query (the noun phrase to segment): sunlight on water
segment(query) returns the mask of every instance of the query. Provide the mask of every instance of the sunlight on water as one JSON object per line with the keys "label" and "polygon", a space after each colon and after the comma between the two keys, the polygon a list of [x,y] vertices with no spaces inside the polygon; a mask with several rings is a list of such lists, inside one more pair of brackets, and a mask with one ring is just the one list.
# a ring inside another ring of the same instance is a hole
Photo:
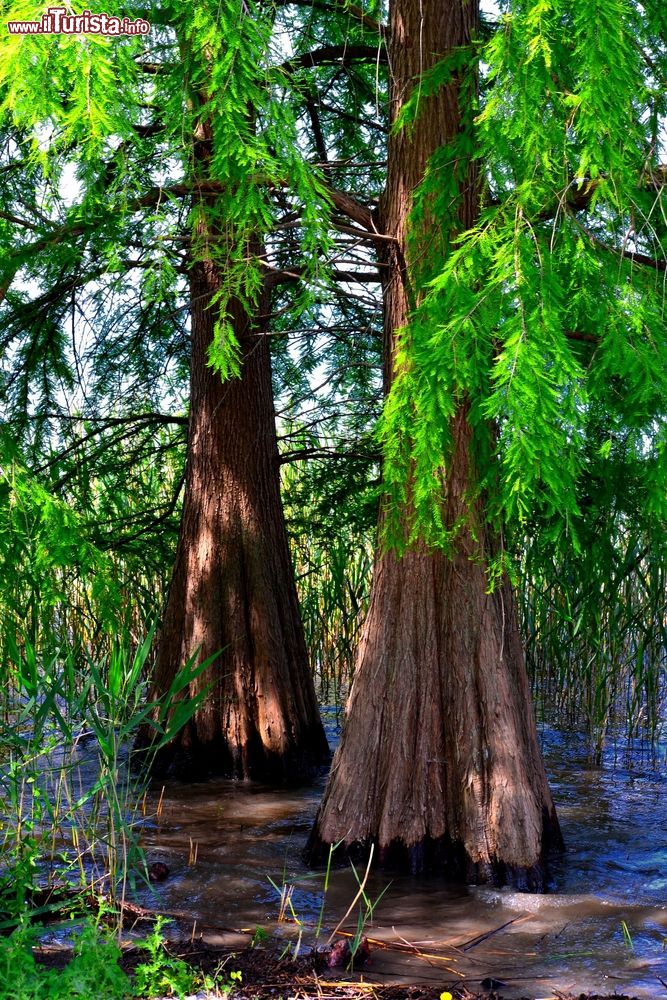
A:
{"label": "sunlight on water", "polygon": [[[488,976],[502,981],[505,996],[549,996],[555,991],[630,991],[642,997],[667,996],[659,978],[667,980],[667,836],[667,805],[664,745],[657,752],[621,741],[606,750],[602,768],[592,766],[584,737],[544,728],[541,738],[568,851],[554,866],[554,892],[541,896],[488,888],[451,886],[438,880],[371,875],[366,890],[371,902],[379,899],[366,932],[376,943],[366,980],[437,983],[444,989],[462,979],[473,990]],[[172,782],[165,787],[160,819],[147,822],[145,840],[150,860],[166,860],[172,873],[167,882],[142,896],[142,903],[183,916],[180,928],[188,934],[195,918],[200,932],[216,941],[223,929],[257,928],[295,938],[299,918],[304,942],[314,945],[317,922],[324,902],[323,944],[354,898],[359,886],[352,870],[336,870],[324,901],[322,874],[308,871],[300,857],[321,793],[321,788],[280,793],[216,780],[207,784],[187,786]],[[282,886],[288,887],[287,922],[277,923]],[[356,909],[345,926],[356,929]]]}

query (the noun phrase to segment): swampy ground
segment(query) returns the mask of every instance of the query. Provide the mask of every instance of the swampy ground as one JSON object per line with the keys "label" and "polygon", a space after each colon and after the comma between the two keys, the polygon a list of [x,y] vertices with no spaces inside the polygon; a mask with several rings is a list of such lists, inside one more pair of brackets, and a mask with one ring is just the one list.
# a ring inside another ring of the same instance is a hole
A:
{"label": "swampy ground", "polygon": [[[277,790],[225,781],[188,785],[174,781],[150,789],[138,829],[150,869],[160,869],[161,876],[128,895],[120,968],[131,980],[117,995],[132,996],[134,970],[147,961],[146,945],[158,914],[163,921],[156,931],[162,961],[186,961],[194,971],[180,980],[190,985],[180,995],[273,998],[362,999],[502,997],[506,1000],[621,996],[650,1000],[667,997],[667,848],[664,832],[667,826],[667,745],[650,746],[622,740],[607,744],[601,763],[592,765],[584,735],[541,727],[541,737],[567,843],[567,853],[554,861],[552,891],[541,896],[503,888],[454,886],[430,877],[417,879],[381,871],[368,873],[361,897],[358,889],[364,873],[345,866],[331,869],[330,878],[303,865],[302,853],[322,789]],[[65,977],[82,930],[61,915],[31,938],[36,961]],[[370,946],[368,961],[350,972],[347,960],[331,968],[326,949],[355,937],[361,926]],[[99,771],[97,747],[89,741],[76,750],[76,774],[82,793],[95,784]],[[93,905],[89,921],[101,920],[102,937],[90,938],[97,948],[113,923],[114,907],[110,900],[98,915]],[[179,995],[176,989],[152,990],[156,977],[135,994],[143,998]],[[100,991],[79,993],[88,1000],[110,1000]],[[0,1000],[17,998],[0,987]],[[37,909],[51,901],[31,899]]]}
{"label": "swampy ground", "polygon": [[[475,992],[463,985],[437,985],[417,982],[388,985],[373,982],[372,956],[365,971],[357,973],[329,968],[326,954],[318,952],[296,959],[282,957],[277,947],[253,948],[237,951],[215,948],[198,943],[167,942],[167,947],[171,955],[188,963],[191,967],[214,980],[216,988],[192,994],[199,999],[227,996],[232,1000],[332,1000],[449,1000],[447,993],[454,1000],[506,1000],[501,983],[484,983],[496,987]],[[540,995],[541,1000],[636,1000],[623,993],[614,994],[547,992]],[[72,958],[68,949],[47,947],[36,950],[35,957],[40,964],[58,969],[63,969]],[[145,953],[136,948],[129,947],[122,952],[121,967],[131,977],[138,964],[145,960]],[[533,992],[520,1000],[539,1000]]]}
{"label": "swampy ground", "polygon": [[[542,726],[541,737],[568,849],[553,865],[553,889],[541,896],[501,888],[456,886],[437,880],[372,871],[366,885],[366,902],[358,902],[339,930],[354,935],[360,917],[372,948],[371,961],[360,974],[378,990],[403,990],[390,996],[410,996],[407,986],[430,998],[465,987],[470,997],[482,992],[482,982],[491,979],[507,984],[501,991],[506,1000],[586,995],[626,995],[648,1000],[667,996],[667,843],[667,783],[664,764],[666,747],[652,748],[621,740],[606,747],[601,765],[591,764],[584,736]],[[202,935],[204,946],[243,954],[254,937],[278,942],[279,951],[302,955],[325,946],[356,896],[363,873],[340,867],[332,872],[325,892],[323,872],[312,872],[300,856],[319,800],[319,789],[276,792],[259,787],[243,789],[226,781],[194,786],[171,783],[155,792],[161,803],[144,825],[144,842],[149,860],[166,862],[170,877],[140,894],[139,903],[173,918],[166,932],[185,941]],[[270,982],[275,969],[266,952],[248,961],[260,972],[254,983]]]}

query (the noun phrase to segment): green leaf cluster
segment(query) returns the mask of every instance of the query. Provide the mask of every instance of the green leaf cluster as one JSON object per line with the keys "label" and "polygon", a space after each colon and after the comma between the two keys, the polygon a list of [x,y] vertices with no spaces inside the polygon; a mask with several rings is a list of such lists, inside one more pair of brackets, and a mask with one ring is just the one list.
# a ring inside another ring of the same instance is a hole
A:
{"label": "green leaf cluster", "polygon": [[[653,34],[656,10],[624,0],[598,0],[593,9],[561,0],[519,0],[506,5],[497,31],[467,53],[455,52],[425,78],[425,91],[448,84],[454,72],[481,75],[479,114],[434,158],[417,195],[412,222],[413,260],[425,239],[424,201],[450,240],[415,309],[396,354],[393,384],[382,422],[391,537],[396,541],[421,537],[436,546],[448,545],[453,530],[442,522],[455,412],[464,406],[473,431],[475,471],[471,496],[481,496],[490,521],[522,530],[538,521],[548,540],[578,547],[587,511],[582,501],[603,462],[605,479],[621,498],[628,477],[643,496],[642,518],[666,518],[665,403],[667,396],[667,336],[663,279],[667,247],[660,151],[651,122],[663,121],[665,50]],[[457,192],[462,162],[469,177],[479,176],[480,217],[472,229],[459,233]],[[404,116],[403,128],[418,113],[417,85]],[[447,163],[452,180],[441,197]],[[623,437],[622,462],[613,441]]]}

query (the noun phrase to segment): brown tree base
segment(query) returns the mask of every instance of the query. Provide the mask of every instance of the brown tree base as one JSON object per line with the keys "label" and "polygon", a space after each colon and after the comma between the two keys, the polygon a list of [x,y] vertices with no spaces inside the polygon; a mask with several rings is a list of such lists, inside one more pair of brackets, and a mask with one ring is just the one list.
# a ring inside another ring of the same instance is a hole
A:
{"label": "brown tree base", "polygon": [[[466,854],[463,843],[452,843],[448,836],[435,839],[428,836],[412,846],[398,840],[379,847],[375,843],[374,864],[378,869],[419,876],[428,874],[439,876],[452,882],[475,885],[485,884],[497,887],[510,886],[519,891],[545,893],[554,885],[549,873],[548,856],[544,856],[538,864],[526,869],[498,861],[490,863],[473,862]],[[369,856],[371,841],[343,844],[338,847],[333,857],[330,857],[330,845],[320,839],[314,825],[304,852],[306,863],[315,868],[331,863],[337,867],[346,865],[351,861],[357,866],[365,865]],[[562,851],[562,840],[558,829],[551,838],[545,821],[544,844],[550,844],[554,853]]]}
{"label": "brown tree base", "polygon": [[[283,755],[270,752],[258,738],[254,745],[245,747],[242,754],[232,751],[228,743],[221,738],[207,743],[196,742],[186,746],[181,742],[166,746],[155,754],[150,765],[150,773],[153,780],[172,778],[189,783],[200,783],[216,777],[242,781],[249,780],[281,787],[297,787],[310,784],[329,766],[331,755],[320,725],[304,734],[302,743]],[[150,750],[145,744],[137,741],[134,751]],[[135,766],[141,770],[141,752],[135,758]]]}

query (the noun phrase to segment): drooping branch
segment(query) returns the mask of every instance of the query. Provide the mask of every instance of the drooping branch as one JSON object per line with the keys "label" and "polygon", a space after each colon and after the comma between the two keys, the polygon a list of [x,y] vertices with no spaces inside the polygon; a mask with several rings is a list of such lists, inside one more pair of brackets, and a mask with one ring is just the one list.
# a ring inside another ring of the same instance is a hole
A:
{"label": "drooping branch", "polygon": [[[121,427],[128,424],[135,425],[133,429],[112,435],[111,440],[103,443],[102,450],[139,432],[144,430],[152,425],[180,425],[187,426],[189,418],[182,416],[154,413],[147,413],[125,417],[109,418],[96,426],[89,432],[81,436],[65,448],[54,455],[47,462],[33,470],[37,474],[44,473],[54,465],[59,463],[69,455],[83,447],[87,442],[99,436],[103,431],[112,427]],[[100,454],[100,446],[95,450],[93,458]],[[62,478],[57,485],[63,486]],[[81,417],[82,422],[87,422],[86,418]]]}
{"label": "drooping branch", "polygon": [[356,62],[380,62],[386,65],[387,55],[383,46],[373,46],[347,43],[342,45],[331,45],[322,47],[292,58],[282,63],[278,68],[286,73],[290,74],[301,68],[310,68],[322,65],[350,65]]}
{"label": "drooping branch", "polygon": [[582,231],[593,244],[608,253],[609,253],[638,265],[648,267],[662,273],[667,273],[667,259],[661,258],[654,258],[638,251],[627,249],[623,247],[615,247],[610,245],[601,239],[585,227],[581,225],[579,227]]}

